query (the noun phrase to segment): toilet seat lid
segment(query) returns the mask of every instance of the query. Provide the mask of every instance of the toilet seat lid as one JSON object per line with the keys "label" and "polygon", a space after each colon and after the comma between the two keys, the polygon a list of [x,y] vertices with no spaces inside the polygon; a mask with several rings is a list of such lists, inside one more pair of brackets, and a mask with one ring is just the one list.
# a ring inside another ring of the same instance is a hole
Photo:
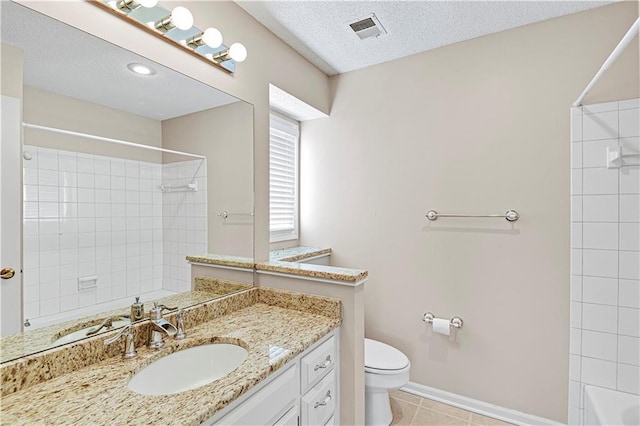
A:
{"label": "toilet seat lid", "polygon": [[399,350],[387,344],[371,339],[365,338],[365,368],[369,369],[386,370],[401,370],[409,365],[409,359]]}

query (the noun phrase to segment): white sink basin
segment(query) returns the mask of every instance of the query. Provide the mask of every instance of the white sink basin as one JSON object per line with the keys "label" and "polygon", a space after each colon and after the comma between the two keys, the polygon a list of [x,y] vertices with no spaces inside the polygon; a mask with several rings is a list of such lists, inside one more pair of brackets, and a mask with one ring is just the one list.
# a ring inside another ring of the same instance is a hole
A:
{"label": "white sink basin", "polygon": [[134,375],[128,384],[128,388],[137,393],[145,395],[168,395],[182,392],[203,386],[225,376],[239,366],[247,358],[248,352],[242,347],[231,344],[208,344],[187,349],[173,353],[154,362]]}
{"label": "white sink basin", "polygon": [[[70,343],[82,339],[86,337],[90,337],[92,335],[87,335],[87,333],[98,329],[100,325],[96,325],[88,327],[67,334],[53,341],[52,346],[56,345],[60,345]],[[120,320],[113,320],[111,328],[105,328],[94,334],[99,334],[119,328],[124,326],[130,324],[129,318],[124,318]]]}

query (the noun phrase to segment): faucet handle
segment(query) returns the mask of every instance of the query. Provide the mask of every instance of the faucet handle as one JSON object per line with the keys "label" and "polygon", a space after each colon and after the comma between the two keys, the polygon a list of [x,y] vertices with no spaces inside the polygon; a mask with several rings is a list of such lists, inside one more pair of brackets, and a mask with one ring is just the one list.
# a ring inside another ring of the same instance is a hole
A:
{"label": "faucet handle", "polygon": [[178,307],[167,307],[167,306],[163,304],[156,305],[163,310],[172,311],[174,311],[178,309]]}
{"label": "faucet handle", "polygon": [[187,335],[184,330],[184,309],[180,309],[177,314],[176,325],[177,331],[174,337],[174,338],[179,340],[184,339]]}
{"label": "faucet handle", "polygon": [[163,316],[163,312],[164,310],[171,311],[177,310],[177,307],[167,307],[167,306],[163,304],[159,304],[156,302],[154,302],[154,306],[150,309],[149,313],[150,315],[150,319],[154,320],[158,320],[162,318]]}
{"label": "faucet handle", "polygon": [[109,345],[117,341],[124,336],[125,338],[125,351],[122,357],[127,359],[136,357],[137,353],[135,348],[134,339],[133,327],[129,324],[122,328],[119,333],[112,337],[105,340],[104,343],[105,345]]}

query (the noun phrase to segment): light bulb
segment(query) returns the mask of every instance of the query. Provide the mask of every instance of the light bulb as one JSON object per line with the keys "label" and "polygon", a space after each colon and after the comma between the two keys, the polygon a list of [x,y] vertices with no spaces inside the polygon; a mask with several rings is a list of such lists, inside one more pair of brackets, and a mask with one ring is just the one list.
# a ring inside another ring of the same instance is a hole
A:
{"label": "light bulb", "polygon": [[212,48],[216,48],[222,45],[223,39],[221,32],[215,28],[209,28],[204,31],[202,35],[202,39],[206,45]]}
{"label": "light bulb", "polygon": [[193,25],[193,17],[190,11],[184,7],[178,6],[172,10],[171,14],[160,20],[155,22],[150,22],[146,24],[155,29],[163,34],[175,28],[182,30],[189,30]]}
{"label": "light bulb", "polygon": [[231,58],[232,59],[237,62],[241,62],[245,60],[247,56],[247,50],[243,44],[239,43],[233,43],[230,47],[228,53],[228,54]]}
{"label": "light bulb", "polygon": [[156,6],[158,2],[158,0],[137,0],[138,3],[142,6],[146,8],[152,8]]}
{"label": "light bulb", "polygon": [[193,17],[191,13],[186,7],[178,6],[172,10],[171,17],[172,22],[178,29],[182,30],[186,30],[190,29],[193,25]]}

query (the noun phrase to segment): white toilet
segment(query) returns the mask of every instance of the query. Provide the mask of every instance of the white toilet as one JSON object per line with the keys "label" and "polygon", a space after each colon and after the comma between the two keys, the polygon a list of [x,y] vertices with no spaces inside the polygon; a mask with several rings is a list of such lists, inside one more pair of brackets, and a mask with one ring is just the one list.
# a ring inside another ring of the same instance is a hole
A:
{"label": "white toilet", "polygon": [[367,426],[389,426],[393,419],[388,392],[392,389],[396,389],[408,383],[410,376],[410,361],[401,351],[387,344],[371,339],[365,339],[365,422]]}

